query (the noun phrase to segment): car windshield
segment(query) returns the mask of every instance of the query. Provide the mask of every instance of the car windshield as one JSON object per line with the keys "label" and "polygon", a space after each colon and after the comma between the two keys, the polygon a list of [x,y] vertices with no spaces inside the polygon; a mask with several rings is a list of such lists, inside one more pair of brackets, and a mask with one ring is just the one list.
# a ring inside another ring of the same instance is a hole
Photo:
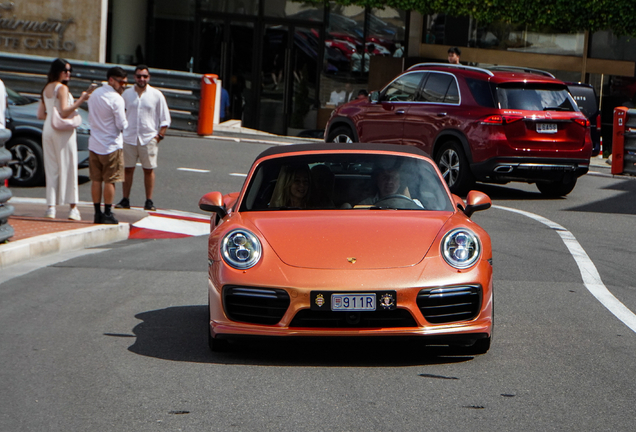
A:
{"label": "car windshield", "polygon": [[537,111],[579,111],[577,106],[570,95],[566,87],[560,86],[528,85],[521,83],[516,83],[511,85],[499,86],[497,89],[497,96],[500,109],[530,110]]}
{"label": "car windshield", "polygon": [[383,210],[387,209],[453,211],[453,206],[439,176],[429,161],[418,158],[384,154],[318,154],[282,157],[267,160],[259,164],[250,180],[239,211],[304,210],[341,210],[345,209],[360,210]]}
{"label": "car windshield", "polygon": [[6,90],[10,104],[19,106],[20,105],[24,105],[29,104],[35,101],[35,100],[22,95],[19,93],[9,88],[6,88]]}

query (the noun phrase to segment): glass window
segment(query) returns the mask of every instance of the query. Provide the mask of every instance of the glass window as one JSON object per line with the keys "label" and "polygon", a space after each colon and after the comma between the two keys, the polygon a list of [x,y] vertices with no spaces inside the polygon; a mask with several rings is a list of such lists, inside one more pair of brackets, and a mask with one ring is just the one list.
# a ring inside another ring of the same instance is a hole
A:
{"label": "glass window", "polygon": [[600,31],[592,34],[589,41],[590,49],[590,57],[600,59],[631,61],[636,61],[636,39],[632,36],[625,36],[617,37],[610,31]]}
{"label": "glass window", "polygon": [[566,88],[560,86],[556,87],[529,85],[521,85],[515,85],[501,86],[497,88],[497,96],[500,108],[505,109],[531,110],[540,111],[552,110],[559,111],[580,111]]}
{"label": "glass window", "polygon": [[466,78],[466,82],[470,90],[473,97],[478,104],[485,107],[491,108],[495,108],[495,104],[492,93],[490,85],[487,81],[469,78]]}
{"label": "glass window", "polygon": [[350,154],[324,154],[278,157],[264,161],[257,168],[248,185],[240,211],[277,211],[322,209],[359,211],[389,208],[403,210],[452,211],[453,207],[432,162],[422,159],[391,155],[354,153]]}
{"label": "glass window", "polygon": [[388,85],[384,91],[382,100],[392,102],[396,102],[413,101],[417,100],[418,89],[422,78],[425,74],[421,72],[416,72],[403,75]]}
{"label": "glass window", "polygon": [[367,44],[372,43],[375,49],[372,55],[377,55],[397,57],[405,57],[405,42],[406,22],[407,12],[392,8],[388,7],[382,9],[371,9],[368,26]]}
{"label": "glass window", "polygon": [[585,32],[571,33],[561,33],[548,28],[540,32],[530,30],[527,24],[523,23],[495,22],[487,25],[469,17],[454,17],[443,14],[433,14],[424,17],[423,43],[471,47],[539,54],[565,55],[582,57],[585,44]]}
{"label": "glass window", "polygon": [[192,0],[177,2],[170,0],[154,0],[154,18],[160,18],[176,20],[193,20],[195,5],[195,1]]}
{"label": "glass window", "polygon": [[[453,75],[440,73],[435,73],[431,72],[422,90],[421,96],[420,100],[427,102],[438,103],[444,103],[448,89],[455,80]],[[455,92],[456,90],[456,84],[455,86]]]}
{"label": "glass window", "polygon": [[[210,11],[215,12],[230,13],[253,16],[258,15],[258,4],[259,0],[201,0],[200,4],[201,4],[200,8],[204,11]],[[171,0],[172,3],[179,3]]]}
{"label": "glass window", "polygon": [[324,10],[322,5],[318,6],[314,4],[309,3],[296,0],[263,0],[264,10],[264,15],[268,17],[281,17],[307,21],[322,22],[324,19]]}

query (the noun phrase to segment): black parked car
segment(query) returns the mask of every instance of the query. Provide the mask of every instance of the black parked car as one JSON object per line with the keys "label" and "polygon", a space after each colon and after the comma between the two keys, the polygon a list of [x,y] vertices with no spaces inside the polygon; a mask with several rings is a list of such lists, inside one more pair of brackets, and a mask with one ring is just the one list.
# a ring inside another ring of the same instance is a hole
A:
{"label": "black parked car", "polygon": [[600,151],[601,127],[601,113],[599,109],[599,101],[594,89],[590,84],[569,82],[568,81],[567,85],[570,92],[577,104],[581,112],[587,117],[590,122],[590,129],[593,145],[592,156],[597,156]]}
{"label": "black parked car", "polygon": [[[8,106],[6,114],[7,126],[12,132],[12,138],[4,145],[12,153],[12,159],[9,163],[13,171],[13,176],[9,182],[14,186],[36,186],[44,184],[44,167],[42,145],[42,132],[44,121],[37,119],[37,114],[39,99],[23,95],[7,87],[8,101]],[[88,142],[90,131],[87,111],[80,109],[80,114],[83,120],[82,125],[76,129],[77,133],[78,160],[79,168],[88,167]]]}

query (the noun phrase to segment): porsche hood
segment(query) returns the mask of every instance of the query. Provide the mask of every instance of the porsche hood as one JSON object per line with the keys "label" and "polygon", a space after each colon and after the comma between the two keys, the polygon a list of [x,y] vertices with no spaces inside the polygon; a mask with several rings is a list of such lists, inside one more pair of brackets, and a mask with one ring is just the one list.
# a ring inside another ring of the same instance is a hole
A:
{"label": "porsche hood", "polygon": [[257,217],[246,217],[285,264],[296,267],[323,269],[381,269],[412,266],[417,264],[424,258],[441,229],[452,214],[451,212],[436,212],[425,215],[420,212],[400,211],[398,215],[392,210],[361,210],[361,211],[337,213],[331,212],[329,218],[322,214],[313,216],[305,212],[290,212],[282,215],[278,212],[270,216],[262,213]]}

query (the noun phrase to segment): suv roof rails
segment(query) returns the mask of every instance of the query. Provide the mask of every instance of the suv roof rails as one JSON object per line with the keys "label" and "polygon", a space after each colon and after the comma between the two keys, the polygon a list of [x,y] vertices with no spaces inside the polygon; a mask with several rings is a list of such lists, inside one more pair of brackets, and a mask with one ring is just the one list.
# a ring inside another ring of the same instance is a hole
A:
{"label": "suv roof rails", "polygon": [[494,66],[488,69],[499,71],[519,71],[541,75],[553,78],[555,78],[555,76],[549,72],[537,69],[531,68],[512,66],[507,66]]}
{"label": "suv roof rails", "polygon": [[418,63],[408,68],[407,71],[417,67],[429,67],[427,66],[436,67],[446,67],[470,70],[486,74],[490,76],[495,76],[490,70],[482,68],[458,64],[444,63]]}

